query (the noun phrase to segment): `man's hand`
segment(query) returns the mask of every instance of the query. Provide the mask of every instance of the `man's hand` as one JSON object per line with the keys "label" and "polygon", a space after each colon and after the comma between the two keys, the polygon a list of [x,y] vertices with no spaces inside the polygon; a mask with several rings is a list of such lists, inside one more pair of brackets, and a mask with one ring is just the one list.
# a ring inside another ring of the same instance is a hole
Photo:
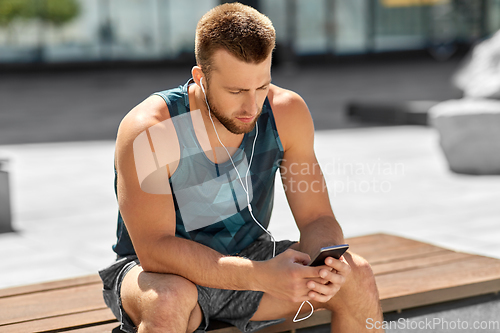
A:
{"label": "man's hand", "polygon": [[308,294],[310,290],[307,286],[308,281],[315,277],[318,270],[311,267],[306,266],[311,260],[308,254],[291,249],[289,249],[271,259],[266,261],[255,263],[260,266],[259,273],[257,277],[258,289],[275,297],[290,302],[301,302],[309,299]]}
{"label": "man's hand", "polygon": [[331,257],[327,257],[325,260],[325,265],[316,267],[318,270],[318,274],[319,278],[313,279],[307,282],[307,286],[309,290],[308,295],[309,299],[324,303],[328,302],[340,289],[345,282],[347,277],[350,273],[351,268],[343,256],[339,259],[335,259]]}
{"label": "man's hand", "polygon": [[306,266],[311,260],[308,254],[291,249],[289,249],[274,258],[264,262],[261,261],[263,274],[259,274],[258,282],[261,287],[259,289],[277,298],[297,303],[309,300],[314,300],[320,302],[326,302],[332,298],[341,287],[350,271],[349,265],[344,261],[337,260],[330,257],[326,258],[326,265],[315,267]]}

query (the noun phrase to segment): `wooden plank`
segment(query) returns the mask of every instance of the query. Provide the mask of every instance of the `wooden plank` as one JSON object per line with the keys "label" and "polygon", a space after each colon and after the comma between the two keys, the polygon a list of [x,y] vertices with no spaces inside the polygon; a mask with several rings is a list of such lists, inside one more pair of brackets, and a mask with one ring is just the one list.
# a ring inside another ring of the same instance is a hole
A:
{"label": "wooden plank", "polygon": [[471,256],[468,254],[445,250],[438,252],[434,252],[424,257],[413,258],[385,263],[376,264],[372,265],[372,269],[375,275],[393,274],[393,273],[417,269],[433,266],[436,266],[468,259]]}
{"label": "wooden plank", "polygon": [[57,289],[67,288],[75,286],[85,285],[92,284],[102,284],[100,277],[96,273],[91,275],[55,281],[53,281],[28,285],[3,289],[0,289],[0,298],[32,293],[36,292],[52,290]]}
{"label": "wooden plank", "polygon": [[45,292],[39,292],[31,294],[20,295],[15,297],[0,298],[0,325],[13,323],[42,318],[106,308],[102,294],[102,287],[97,284],[93,284],[69,288],[52,290]]}
{"label": "wooden plank", "polygon": [[384,311],[390,311],[443,302],[493,292],[500,291],[500,260],[485,257],[470,255],[467,259],[445,263],[441,265],[424,267],[412,270],[376,276],[377,284]]}
{"label": "wooden plank", "polygon": [[443,251],[438,247],[427,244],[414,244],[395,249],[389,247],[379,250],[379,252],[372,252],[362,255],[371,265],[394,262],[418,258],[423,258],[428,256],[432,256]]}
{"label": "wooden plank", "polygon": [[0,331],[4,333],[37,332],[46,331],[67,330],[72,327],[82,327],[92,325],[99,323],[107,324],[111,322],[117,327],[118,324],[112,312],[107,308],[94,310],[57,316],[32,320],[23,322],[13,323],[15,324],[0,325]]}
{"label": "wooden plank", "polygon": [[426,256],[431,256],[438,252],[444,251],[442,248],[429,244],[400,237],[386,234],[376,234],[374,235],[357,237],[346,240],[350,245],[350,250],[355,253],[365,258],[372,265],[421,257]]}
{"label": "wooden plank", "polygon": [[412,308],[462,299],[471,297],[500,292],[500,283],[497,279],[496,281],[489,281],[463,286],[463,285],[450,288],[446,288],[425,292],[405,295],[400,297],[381,299],[381,305],[384,313],[395,311],[399,311]]}
{"label": "wooden plank", "polygon": [[415,270],[399,272],[393,274],[377,276],[376,278],[382,298],[389,297],[395,297],[411,293],[425,292],[439,289],[464,285],[486,281],[500,280],[500,260],[496,259],[472,255],[465,260],[444,264],[437,266],[424,267]]}
{"label": "wooden plank", "polygon": [[398,236],[388,234],[378,233],[362,236],[354,237],[346,239],[346,240],[352,248],[356,248],[357,252],[363,252],[363,254],[369,253],[373,251],[377,252],[382,249],[389,247],[395,249],[400,247],[414,244],[421,243],[417,241]]}

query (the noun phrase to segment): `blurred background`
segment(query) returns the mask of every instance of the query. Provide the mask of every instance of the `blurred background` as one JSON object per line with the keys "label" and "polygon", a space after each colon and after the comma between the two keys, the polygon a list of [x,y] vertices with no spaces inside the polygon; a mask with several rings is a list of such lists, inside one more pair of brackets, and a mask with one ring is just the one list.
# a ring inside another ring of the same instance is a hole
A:
{"label": "blurred background", "polygon": [[[186,62],[192,60],[193,36],[198,19],[208,10],[218,4],[219,0],[189,0],[180,2],[171,0],[2,0],[0,4],[0,62],[4,65],[35,63],[66,63],[116,61],[175,61]],[[427,50],[438,59],[447,59],[461,46],[467,47],[497,30],[500,25],[500,2],[496,0],[324,0],[290,0],[260,1],[243,1],[255,7],[270,17],[277,31],[277,40],[280,60],[296,57],[327,55],[335,56],[413,50]]]}
{"label": "blurred background", "polygon": [[[169,88],[187,80],[190,68],[194,65],[194,35],[197,22],[206,11],[219,4],[220,0],[62,0],[0,0],[0,144],[35,142],[113,139],[119,121],[126,112],[152,92]],[[346,107],[352,116],[365,101],[381,103],[403,102],[412,100],[439,101],[462,96],[462,92],[450,82],[470,48],[500,29],[500,0],[257,0],[243,2],[255,7],[270,17],[277,31],[277,46],[274,56],[274,82],[305,95],[318,129],[342,128],[362,125],[352,117],[346,117]],[[301,79],[289,80],[289,76],[300,74]],[[92,126],[84,126],[83,120],[92,122]],[[336,93],[325,95],[325,89]],[[36,113],[31,103],[37,104]],[[319,83],[328,82],[327,87]]]}
{"label": "blurred background", "polygon": [[[272,20],[277,32],[277,46],[273,59],[273,83],[300,93],[308,104],[317,129],[316,150],[329,185],[332,204],[347,237],[377,232],[388,232],[460,250],[499,257],[500,221],[500,179],[498,175],[471,176],[452,172],[439,146],[439,136],[428,120],[428,109],[443,101],[463,98],[464,92],[453,79],[469,60],[473,49],[500,29],[500,0],[254,0],[241,2],[257,8]],[[117,208],[112,186],[114,140],[120,121],[127,112],[153,92],[185,84],[194,63],[194,35],[197,22],[205,12],[224,1],[210,0],[0,0],[0,251],[8,254],[0,274],[0,288],[9,286],[94,273],[112,261]],[[277,196],[270,229],[279,239],[299,237],[283,194]]]}

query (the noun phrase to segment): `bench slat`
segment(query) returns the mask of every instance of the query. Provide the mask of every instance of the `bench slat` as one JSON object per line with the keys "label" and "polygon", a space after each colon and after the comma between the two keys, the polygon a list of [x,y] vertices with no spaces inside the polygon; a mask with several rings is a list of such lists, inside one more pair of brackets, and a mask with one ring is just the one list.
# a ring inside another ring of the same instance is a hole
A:
{"label": "bench slat", "polygon": [[464,286],[463,285],[454,287],[413,294],[392,298],[381,299],[381,305],[384,312],[399,311],[411,308],[447,302],[471,297],[496,293],[500,290],[498,281],[487,281]]}
{"label": "bench slat", "polygon": [[81,285],[96,284],[102,284],[101,280],[97,274],[93,274],[91,275],[55,281],[41,283],[17,287],[13,287],[4,289],[0,289],[0,298],[32,293],[42,291],[47,291],[49,290],[67,288]]}
{"label": "bench slat", "polygon": [[57,316],[18,323],[8,325],[0,326],[0,332],[5,333],[34,332],[46,331],[67,330],[72,327],[80,327],[100,323],[106,324],[113,323],[116,327],[118,324],[114,316],[108,308],[95,310]]}
{"label": "bench slat", "polygon": [[352,252],[360,255],[366,259],[372,266],[377,264],[401,261],[435,254],[443,251],[443,248],[442,248],[429,244],[412,240],[407,240],[396,236],[388,237],[385,234],[380,237],[369,237],[371,238],[364,237],[363,242],[359,243],[357,238],[349,239],[350,249]]}
{"label": "bench slat", "polygon": [[423,267],[413,270],[375,276],[384,312],[437,303],[478,295],[500,291],[500,260],[478,256],[470,255],[466,259],[442,264],[438,266]]}
{"label": "bench slat", "polygon": [[396,249],[400,247],[404,247],[415,244],[421,243],[421,242],[414,240],[392,235],[380,233],[373,234],[367,235],[348,238],[347,241],[351,247],[356,247],[356,250],[366,252],[367,249],[373,251],[377,252],[381,249],[387,248]]}
{"label": "bench slat", "polygon": [[444,251],[430,253],[424,256],[412,259],[406,259],[377,264],[372,265],[372,269],[375,275],[393,274],[393,273],[424,268],[424,267],[437,266],[470,258],[468,254],[460,253],[447,250],[442,250]]}
{"label": "bench slat", "polygon": [[77,286],[73,288],[69,288],[53,290],[46,292],[40,292],[12,297],[0,298],[0,325],[2,325],[40,318],[44,318],[61,315],[100,309],[106,307],[103,300],[101,285],[94,284],[92,285]]}
{"label": "bench slat", "polygon": [[500,261],[496,259],[471,255],[465,259],[460,261],[434,266],[423,267],[409,271],[398,272],[388,275],[387,274],[376,277],[380,293],[383,298],[401,296],[410,293],[416,293],[476,283],[487,281],[500,281]]}

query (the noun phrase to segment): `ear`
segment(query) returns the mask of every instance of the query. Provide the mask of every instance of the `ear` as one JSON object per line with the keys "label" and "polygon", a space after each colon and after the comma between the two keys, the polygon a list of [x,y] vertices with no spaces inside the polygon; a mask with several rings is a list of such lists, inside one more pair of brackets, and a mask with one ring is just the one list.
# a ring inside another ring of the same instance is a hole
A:
{"label": "ear", "polygon": [[[192,69],[192,77],[195,82],[198,86],[201,86],[200,81],[200,79],[204,77],[201,67],[197,66],[194,66]],[[206,77],[203,81],[204,81],[206,85]]]}

